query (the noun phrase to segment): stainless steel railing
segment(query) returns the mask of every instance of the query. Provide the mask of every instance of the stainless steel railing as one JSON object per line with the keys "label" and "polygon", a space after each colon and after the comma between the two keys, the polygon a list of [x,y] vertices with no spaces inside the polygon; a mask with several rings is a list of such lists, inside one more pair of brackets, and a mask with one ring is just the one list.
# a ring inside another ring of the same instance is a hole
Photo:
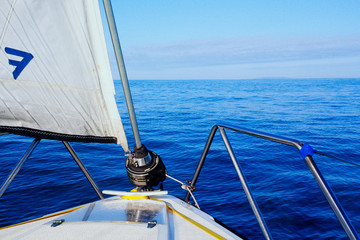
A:
{"label": "stainless steel railing", "polygon": [[3,184],[0,189],[0,199],[10,184],[16,176],[24,164],[30,156],[38,144],[40,143],[40,139],[34,139],[32,143],[25,153],[21,159],[17,164],[13,170]]}
{"label": "stainless steel railing", "polygon": [[[41,139],[34,139],[32,143],[26,152],[17,164],[13,170],[3,184],[1,185],[0,190],[0,198],[1,198],[13,180],[21,169],[39,143],[40,143]],[[71,146],[67,141],[63,141],[63,143],[85,176],[100,198],[100,199],[104,199],[104,197],[100,190],[93,179],[88,171],[85,166],[77,155],[73,148]]]}
{"label": "stainless steel railing", "polygon": [[[258,131],[242,128],[238,128],[220,125],[215,125],[212,129],[210,133],[197,167],[189,187],[192,191],[195,190],[195,185],[199,176],[212,143],[217,130],[219,130],[224,143],[238,175],[241,183],[253,212],[258,222],[265,239],[272,239],[271,235],[255,199],[252,194],[244,173],[241,169],[234,154],[230,143],[224,129],[248,135],[254,137],[291,146],[297,149],[301,154],[306,163],[331,207],[347,235],[349,239],[359,239],[358,235],[337,198],[318,168],[312,157],[313,152],[312,148],[308,145],[293,139],[286,138]],[[188,192],[185,197],[185,201],[189,201],[190,195]]]}

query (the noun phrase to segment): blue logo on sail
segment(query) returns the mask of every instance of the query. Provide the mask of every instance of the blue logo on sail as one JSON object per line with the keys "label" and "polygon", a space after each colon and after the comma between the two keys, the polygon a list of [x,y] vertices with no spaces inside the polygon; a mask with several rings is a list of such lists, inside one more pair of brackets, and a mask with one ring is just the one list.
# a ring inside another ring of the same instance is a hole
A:
{"label": "blue logo on sail", "polygon": [[30,53],[7,47],[5,47],[4,51],[8,54],[20,57],[22,57],[22,60],[20,61],[9,59],[9,64],[15,66],[15,68],[13,72],[13,76],[15,80],[16,80],[21,73],[33,58],[33,55]]}

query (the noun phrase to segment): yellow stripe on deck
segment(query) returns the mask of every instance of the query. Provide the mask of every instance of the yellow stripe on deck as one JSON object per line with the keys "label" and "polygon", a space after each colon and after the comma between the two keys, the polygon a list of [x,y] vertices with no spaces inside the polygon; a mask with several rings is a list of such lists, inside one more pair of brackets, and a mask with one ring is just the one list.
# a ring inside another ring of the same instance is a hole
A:
{"label": "yellow stripe on deck", "polygon": [[64,214],[69,213],[73,211],[77,210],[85,206],[84,204],[83,206],[81,206],[73,208],[59,212],[34,219],[19,223],[8,226],[7,226],[0,228],[0,230],[1,230],[17,226],[33,222],[38,221],[49,218],[57,216]]}
{"label": "yellow stripe on deck", "polygon": [[225,238],[213,231],[199,223],[190,218],[179,212],[175,210],[166,204],[167,208],[170,212],[174,213],[180,216],[184,219],[191,223],[197,227],[201,229],[212,236],[218,239],[225,240],[227,239]]}

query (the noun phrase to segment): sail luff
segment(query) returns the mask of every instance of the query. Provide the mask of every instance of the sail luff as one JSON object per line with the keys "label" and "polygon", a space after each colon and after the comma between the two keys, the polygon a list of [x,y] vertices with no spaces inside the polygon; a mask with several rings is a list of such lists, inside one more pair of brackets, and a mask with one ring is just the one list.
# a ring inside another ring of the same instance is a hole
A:
{"label": "sail luff", "polygon": [[[114,97],[115,93],[115,89],[111,72],[110,64],[103,64],[102,68],[98,65],[97,65],[99,77],[105,79],[110,79],[113,81],[101,81],[100,85],[110,118],[113,125],[113,129],[118,129],[116,133],[120,137],[127,142],[122,144],[123,149],[127,152],[129,152],[129,149],[122,122],[116,106],[115,98]],[[93,52],[97,59],[101,62],[109,62],[109,59],[107,50],[106,45],[100,44],[101,42],[106,43],[104,34],[95,34],[98,32],[103,32],[103,25],[99,9],[99,1],[92,2],[97,6],[91,7],[88,12],[89,14],[88,22],[93,23],[89,25],[97,29],[94,31],[89,31],[92,33],[91,38],[93,40],[92,44],[100,47],[94,48]],[[88,4],[89,8],[91,2],[85,2]]]}

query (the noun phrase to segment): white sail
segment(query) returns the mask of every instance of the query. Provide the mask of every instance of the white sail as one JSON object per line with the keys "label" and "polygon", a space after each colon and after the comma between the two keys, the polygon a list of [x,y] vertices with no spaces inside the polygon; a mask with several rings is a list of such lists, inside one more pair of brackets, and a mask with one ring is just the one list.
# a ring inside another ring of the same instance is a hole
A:
{"label": "white sail", "polygon": [[128,151],[128,144],[120,117],[117,108],[114,95],[115,91],[109,63],[99,7],[98,0],[0,0],[0,127],[0,131],[53,139],[74,141],[97,142],[115,142],[121,144],[125,151]]}

